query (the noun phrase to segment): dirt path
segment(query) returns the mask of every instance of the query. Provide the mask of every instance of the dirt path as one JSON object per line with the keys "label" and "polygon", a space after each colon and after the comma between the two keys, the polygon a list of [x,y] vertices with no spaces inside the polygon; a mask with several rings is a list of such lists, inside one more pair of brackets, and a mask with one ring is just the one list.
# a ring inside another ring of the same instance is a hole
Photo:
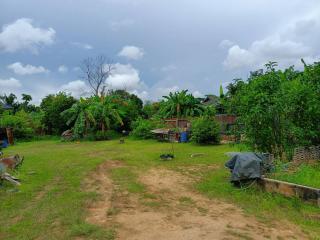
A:
{"label": "dirt path", "polygon": [[113,184],[108,175],[108,170],[121,166],[118,162],[109,162],[99,166],[96,172],[92,175],[86,184],[94,188],[101,195],[101,199],[91,204],[87,221],[91,223],[106,226],[117,226],[117,239],[136,240],[147,240],[151,239],[160,240],[184,240],[241,239],[307,239],[307,237],[295,226],[285,222],[279,222],[270,226],[258,221],[253,217],[246,216],[241,209],[231,204],[215,200],[210,200],[192,189],[192,179],[175,171],[159,168],[150,170],[142,175],[139,180],[146,186],[146,192],[142,194],[131,194],[119,190],[117,186]]}

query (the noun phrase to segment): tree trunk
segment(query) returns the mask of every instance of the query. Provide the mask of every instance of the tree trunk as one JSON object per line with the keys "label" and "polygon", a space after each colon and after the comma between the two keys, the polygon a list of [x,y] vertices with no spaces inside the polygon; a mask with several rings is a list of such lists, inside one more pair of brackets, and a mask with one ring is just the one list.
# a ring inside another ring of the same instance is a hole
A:
{"label": "tree trunk", "polygon": [[101,130],[104,134],[105,130],[105,124],[103,122],[101,125]]}

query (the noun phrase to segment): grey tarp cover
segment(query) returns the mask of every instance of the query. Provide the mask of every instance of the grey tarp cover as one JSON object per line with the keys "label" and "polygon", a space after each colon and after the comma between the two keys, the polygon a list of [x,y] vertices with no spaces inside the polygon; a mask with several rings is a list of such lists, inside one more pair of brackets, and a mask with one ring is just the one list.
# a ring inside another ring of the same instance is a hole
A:
{"label": "grey tarp cover", "polygon": [[232,157],[231,158],[228,162],[226,162],[225,166],[231,170],[231,180],[232,182],[236,182],[241,180],[252,179],[261,178],[261,176],[263,161],[265,159],[265,155],[263,154],[250,152],[246,152],[244,153],[231,153],[227,154]]}

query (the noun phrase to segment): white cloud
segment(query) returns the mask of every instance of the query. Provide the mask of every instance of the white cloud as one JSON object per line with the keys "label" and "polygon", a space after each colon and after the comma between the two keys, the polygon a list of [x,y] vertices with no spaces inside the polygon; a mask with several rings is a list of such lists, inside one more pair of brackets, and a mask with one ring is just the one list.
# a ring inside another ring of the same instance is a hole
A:
{"label": "white cloud", "polygon": [[232,46],[228,51],[228,55],[223,63],[228,69],[234,69],[244,67],[258,67],[270,61],[277,61],[286,65],[290,65],[295,63],[297,59],[308,57],[310,57],[312,52],[311,48],[307,46],[302,43],[289,40],[282,40],[280,36],[276,35],[257,41],[253,42],[248,49],[241,48],[237,45]]}
{"label": "white cloud", "polygon": [[106,81],[106,83],[110,89],[124,89],[128,91],[131,91],[139,89],[143,86],[143,84],[140,80],[139,71],[131,66],[130,64],[124,65],[116,62],[114,71],[113,71],[111,77],[110,75]]}
{"label": "white cloud", "polygon": [[11,91],[9,90],[16,89],[22,87],[22,85],[20,81],[14,78],[10,78],[8,79],[0,79],[0,90],[4,92],[8,92],[8,90]]}
{"label": "white cloud", "polygon": [[67,82],[69,83],[65,84],[60,87],[59,91],[63,91],[68,93],[77,98],[79,98],[88,94],[88,87],[84,81],[80,80],[74,80],[76,81]]}
{"label": "white cloud", "polygon": [[245,66],[249,66],[253,64],[255,60],[255,56],[249,51],[245,49],[241,49],[238,45],[235,45],[230,48],[229,48],[227,57],[223,63],[227,68],[231,69],[240,68]]}
{"label": "white cloud", "polygon": [[55,35],[55,30],[52,28],[45,29],[32,26],[32,19],[21,18],[10,24],[2,26],[2,31],[0,34],[0,50],[8,52],[16,52],[20,50],[30,50],[31,52],[36,54],[38,52],[38,48],[45,45],[49,45],[53,44]]}
{"label": "white cloud", "polygon": [[300,59],[302,58],[310,60],[319,60],[319,50],[317,41],[320,36],[319,32],[320,26],[320,20],[319,9],[317,9],[312,13],[301,18],[290,21],[288,24],[284,25],[273,34],[259,40],[253,41],[247,48],[243,48],[236,44],[234,44],[228,49],[228,53],[223,63],[226,68],[233,69],[247,67],[253,68],[260,67],[269,61],[277,61],[281,67],[286,67],[298,64],[297,67],[301,67]]}
{"label": "white cloud", "polygon": [[68,67],[67,67],[64,65],[60,65],[58,68],[58,72],[63,73],[64,73],[68,72]]}
{"label": "white cloud", "polygon": [[121,29],[121,28],[125,28],[130,26],[134,24],[134,21],[131,19],[125,19],[116,21],[111,21],[110,20],[109,25],[112,31],[117,31]]}
{"label": "white cloud", "polygon": [[142,58],[144,55],[144,50],[141,48],[134,46],[124,46],[120,52],[119,51],[118,56],[125,57],[128,59],[138,60]]}
{"label": "white cloud", "polygon": [[86,49],[84,50],[89,50],[93,49],[93,46],[89,44],[85,43],[75,42],[71,42],[71,44],[79,48]]}
{"label": "white cloud", "polygon": [[194,97],[199,98],[204,97],[204,94],[197,90],[192,93]]}
{"label": "white cloud", "polygon": [[234,45],[234,42],[233,42],[229,40],[225,39],[226,40],[222,40],[219,45],[219,47],[225,49],[223,48],[227,48],[230,47]]}
{"label": "white cloud", "polygon": [[15,62],[15,63],[8,65],[7,68],[11,70],[15,73],[19,75],[28,75],[42,73],[47,73],[50,71],[42,66],[34,66],[29,64],[23,65],[23,64],[19,62]]}
{"label": "white cloud", "polygon": [[132,94],[135,94],[136,95],[141,99],[144,101],[148,100],[149,99],[149,95],[148,91],[144,90],[142,91],[134,90],[129,92]]}

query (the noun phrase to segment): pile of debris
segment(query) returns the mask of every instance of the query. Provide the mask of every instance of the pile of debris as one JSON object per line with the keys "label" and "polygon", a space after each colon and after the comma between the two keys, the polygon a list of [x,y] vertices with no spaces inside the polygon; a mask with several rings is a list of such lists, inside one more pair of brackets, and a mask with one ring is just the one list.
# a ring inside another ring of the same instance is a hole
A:
{"label": "pile of debris", "polygon": [[65,131],[61,134],[61,136],[62,140],[66,141],[70,141],[73,140],[73,134],[72,130],[67,130]]}
{"label": "pile of debris", "polygon": [[10,170],[16,170],[23,162],[24,157],[21,157],[18,155],[2,158],[1,158],[3,154],[0,151],[0,181],[6,180],[15,185],[20,185],[19,179],[11,175],[6,171]]}
{"label": "pile of debris", "polygon": [[237,185],[239,183],[254,180],[261,179],[265,173],[272,171],[274,167],[273,164],[273,155],[266,153],[242,152],[242,153],[233,152],[235,153],[226,153],[231,157],[229,161],[224,166],[230,169],[231,175],[231,182]]}

